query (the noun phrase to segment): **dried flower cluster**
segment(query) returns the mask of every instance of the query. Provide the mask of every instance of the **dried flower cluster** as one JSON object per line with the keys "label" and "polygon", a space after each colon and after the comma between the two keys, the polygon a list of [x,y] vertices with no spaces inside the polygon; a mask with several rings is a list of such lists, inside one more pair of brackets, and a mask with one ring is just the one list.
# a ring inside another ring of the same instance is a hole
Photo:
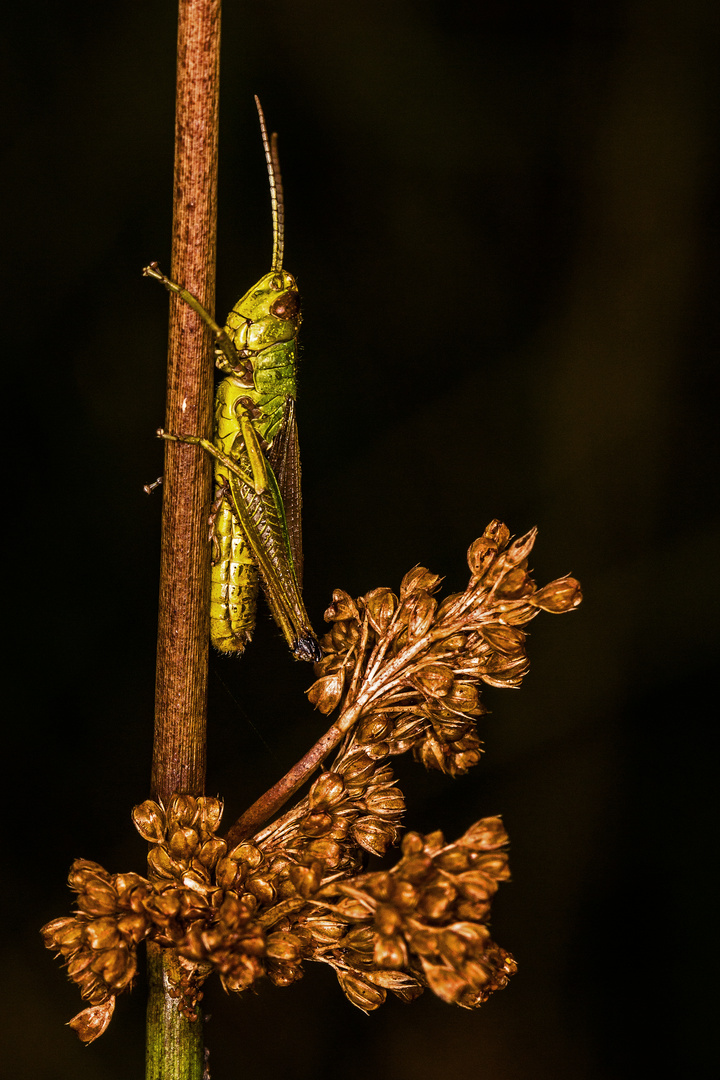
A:
{"label": "dried flower cluster", "polygon": [[151,845],[147,879],[135,874],[111,875],[95,862],[75,862],[68,881],[78,895],[76,915],[51,921],[43,930],[47,946],[60,953],[89,1006],[70,1022],[85,1042],[98,1037],[110,1021],[117,993],[129,988],[137,967],[137,945],[146,938],[176,952],[180,974],[175,990],[181,1011],[194,1018],[205,978],[216,971],[227,990],[243,991],[264,975],[281,987],[302,978],[304,961],[329,963],[349,1001],[367,1012],[380,1006],[389,991],[408,1001],[428,987],[445,1000],[470,1008],[479,1005],[515,971],[514,959],[492,942],[486,923],[497,882],[507,879],[506,835],[499,818],[484,818],[451,845],[438,833],[404,835],[401,860],[390,870],[362,873],[364,853],[380,855],[398,841],[405,805],[387,759],[410,750],[425,766],[458,775],[479,760],[480,685],[518,686],[527,669],[522,626],[542,610],[569,611],[581,601],[578,583],[568,576],[537,591],[526,570],[535,531],[511,544],[507,527],[494,521],[468,551],[471,576],[467,589],[438,603],[433,595],[441,579],[419,566],[404,576],[399,595],[380,588],[356,600],[338,590],[325,617],[333,626],[322,642],[325,653],[308,696],[323,714],[340,707],[326,748],[339,747],[333,766],[316,777],[307,795],[275,822],[232,847],[218,833],[223,808],[220,799],[176,794],[166,808],[148,799],[132,812],[137,830]]}
{"label": "dried flower cluster", "polygon": [[372,759],[409,750],[426,766],[456,775],[479,761],[480,747],[475,720],[486,711],[480,701],[481,683],[500,688],[519,686],[528,668],[523,627],[542,610],[557,613],[573,610],[582,600],[578,581],[566,576],[538,590],[527,572],[527,560],[537,535],[535,529],[511,543],[508,527],[494,520],[467,551],[471,577],[465,592],[447,596],[439,605],[433,595],[442,579],[420,566],[410,571],[402,581],[399,597],[386,588],[376,589],[356,601],[338,589],[324,619],[334,624],[321,643],[326,656],[315,667],[321,677],[309,691],[310,700],[323,712],[330,713],[342,699],[344,712],[365,717],[360,737],[365,736]]}

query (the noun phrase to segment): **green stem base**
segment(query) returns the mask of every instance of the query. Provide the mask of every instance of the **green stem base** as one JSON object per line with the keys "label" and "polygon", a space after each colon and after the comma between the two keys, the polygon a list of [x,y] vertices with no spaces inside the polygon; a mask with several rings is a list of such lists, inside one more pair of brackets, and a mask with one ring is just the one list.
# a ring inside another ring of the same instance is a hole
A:
{"label": "green stem base", "polygon": [[204,1051],[202,1015],[195,1021],[189,1021],[178,1010],[177,1001],[168,995],[168,975],[172,974],[176,961],[172,953],[148,942],[148,978],[149,986],[147,1016],[146,1059],[146,1080],[202,1080],[204,1068]]}

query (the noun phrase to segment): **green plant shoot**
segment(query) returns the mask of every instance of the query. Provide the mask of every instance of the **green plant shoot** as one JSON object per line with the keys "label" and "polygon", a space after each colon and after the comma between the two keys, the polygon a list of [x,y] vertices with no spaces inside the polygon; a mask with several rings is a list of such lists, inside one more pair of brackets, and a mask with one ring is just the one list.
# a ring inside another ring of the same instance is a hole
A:
{"label": "green plant shoot", "polygon": [[273,254],[271,268],[234,306],[222,329],[194,296],[165,276],[154,263],[142,272],[158,280],[188,303],[214,332],[216,340],[216,366],[225,374],[216,391],[213,443],[197,436],[157,431],[162,438],[201,445],[215,460],[215,490],[210,519],[210,536],[213,546],[210,609],[211,641],[221,652],[241,654],[253,634],[259,577],[271,611],[296,658],[317,662],[322,655],[301,597],[302,563],[300,461],[296,415],[297,335],[302,318],[296,280],[282,268],[284,240],[284,207],[275,133],[269,139],[260,102],[256,99],[270,182],[273,226]]}

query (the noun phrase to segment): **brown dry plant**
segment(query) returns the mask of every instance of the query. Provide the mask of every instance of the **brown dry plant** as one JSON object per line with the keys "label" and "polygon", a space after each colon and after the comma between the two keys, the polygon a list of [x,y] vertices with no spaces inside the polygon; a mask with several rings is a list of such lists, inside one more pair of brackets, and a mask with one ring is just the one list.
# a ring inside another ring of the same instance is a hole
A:
{"label": "brown dry plant", "polygon": [[137,968],[137,946],[146,939],[175,953],[179,975],[172,990],[184,1015],[194,1018],[206,978],[215,971],[228,991],[242,992],[263,976],[282,987],[301,979],[306,961],[329,964],[348,1000],[368,1013],[381,1005],[389,992],[409,1002],[427,987],[445,1001],[473,1009],[506,983],[516,969],[515,959],[493,942],[487,925],[491,902],[500,881],[508,880],[507,837],[499,816],[482,819],[449,844],[441,832],[404,834],[399,860],[391,868],[365,872],[367,855],[382,856],[399,841],[406,804],[392,772],[391,758],[409,751],[426,767],[458,776],[481,759],[477,722],[484,712],[481,686],[518,687],[528,669],[524,626],[542,610],[558,613],[572,610],[582,601],[579,583],[567,575],[538,590],[527,570],[536,529],[513,541],[506,526],[494,520],[467,551],[471,575],[465,591],[436,600],[441,578],[420,566],[406,573],[398,594],[382,587],[355,599],[338,589],[324,617],[331,624],[308,698],[324,715],[337,711],[336,721],[307,759],[306,774],[335,750],[335,761],[314,779],[307,794],[269,825],[263,822],[306,777],[295,773],[292,784],[221,836],[222,800],[176,793],[165,806],[149,799],[132,811],[136,829],[151,846],[147,874],[111,874],[95,862],[77,860],[68,879],[77,896],[76,912],[44,926],[45,943],[61,956],[88,1006],[70,1022],[84,1042],[92,1041],[108,1027],[117,994],[130,988]]}

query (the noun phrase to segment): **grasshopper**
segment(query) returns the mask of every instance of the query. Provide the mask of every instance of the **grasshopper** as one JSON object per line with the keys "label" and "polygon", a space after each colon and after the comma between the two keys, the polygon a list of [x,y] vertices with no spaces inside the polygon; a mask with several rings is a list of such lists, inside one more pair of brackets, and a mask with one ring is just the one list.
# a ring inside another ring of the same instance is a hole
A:
{"label": "grasshopper", "polygon": [[282,268],[284,241],[284,205],[276,135],[269,139],[260,102],[256,99],[270,183],[273,227],[272,269],[235,304],[222,329],[194,296],[164,275],[154,262],[142,272],[162,282],[169,291],[180,296],[215,333],[217,366],[226,376],[217,387],[215,402],[214,441],[158,430],[164,439],[198,444],[214,457],[215,492],[210,517],[210,539],[213,545],[210,609],[211,641],[221,652],[241,654],[253,634],[259,577],[272,613],[296,658],[317,662],[322,654],[301,598],[302,566],[300,463],[295,404],[298,330],[302,319],[296,280]]}

